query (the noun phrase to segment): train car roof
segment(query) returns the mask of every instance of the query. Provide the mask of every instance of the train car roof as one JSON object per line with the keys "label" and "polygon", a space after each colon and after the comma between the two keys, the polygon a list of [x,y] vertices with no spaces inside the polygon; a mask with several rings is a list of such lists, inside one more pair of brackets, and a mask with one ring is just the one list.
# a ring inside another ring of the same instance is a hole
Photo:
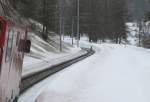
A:
{"label": "train car roof", "polygon": [[4,2],[0,1],[0,16],[4,19],[5,19],[9,21],[13,24],[21,27],[27,27],[27,25],[29,25],[27,20],[24,18],[20,16],[22,15],[19,15],[19,14],[16,10],[12,8],[10,4],[2,3]]}

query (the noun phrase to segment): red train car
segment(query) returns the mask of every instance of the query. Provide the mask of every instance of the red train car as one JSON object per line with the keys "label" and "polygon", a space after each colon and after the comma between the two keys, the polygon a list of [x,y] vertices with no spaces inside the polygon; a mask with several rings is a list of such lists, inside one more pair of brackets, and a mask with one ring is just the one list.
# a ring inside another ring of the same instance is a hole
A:
{"label": "red train car", "polygon": [[30,47],[31,43],[28,39],[27,41],[27,29],[26,27],[22,27],[9,20],[4,17],[1,17],[0,15],[0,102],[16,102],[19,94],[19,89],[21,78],[22,68],[24,55],[25,51],[26,53],[30,52]]}

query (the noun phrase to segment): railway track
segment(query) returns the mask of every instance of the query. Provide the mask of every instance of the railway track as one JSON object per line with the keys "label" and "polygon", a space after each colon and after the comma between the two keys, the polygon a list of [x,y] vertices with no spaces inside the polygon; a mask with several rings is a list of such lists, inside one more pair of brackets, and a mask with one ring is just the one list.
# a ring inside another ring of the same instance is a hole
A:
{"label": "railway track", "polygon": [[58,65],[53,66],[49,68],[36,73],[30,75],[22,78],[20,88],[20,94],[21,94],[26,91],[26,90],[39,82],[48,77],[51,75],[52,75],[57,72],[71,65],[84,59],[94,54],[95,52],[95,51],[88,49],[84,49],[88,52],[86,54],[78,57],[74,59],[64,62],[63,62]]}

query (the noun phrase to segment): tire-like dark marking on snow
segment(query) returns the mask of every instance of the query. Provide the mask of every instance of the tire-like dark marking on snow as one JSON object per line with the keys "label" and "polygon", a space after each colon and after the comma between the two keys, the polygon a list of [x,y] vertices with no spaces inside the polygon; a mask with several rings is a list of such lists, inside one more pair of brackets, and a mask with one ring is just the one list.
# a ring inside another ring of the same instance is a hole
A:
{"label": "tire-like dark marking on snow", "polygon": [[36,73],[34,73],[30,75],[26,76],[21,79],[20,91],[20,95],[21,94],[34,85],[43,80],[51,75],[55,74],[55,73],[68,67],[69,66],[70,66],[75,63],[80,61],[94,54],[95,52],[95,51],[87,49],[84,49],[88,52],[87,53],[83,55],[68,61],[60,63],[60,64],[53,66],[47,69],[45,69]]}

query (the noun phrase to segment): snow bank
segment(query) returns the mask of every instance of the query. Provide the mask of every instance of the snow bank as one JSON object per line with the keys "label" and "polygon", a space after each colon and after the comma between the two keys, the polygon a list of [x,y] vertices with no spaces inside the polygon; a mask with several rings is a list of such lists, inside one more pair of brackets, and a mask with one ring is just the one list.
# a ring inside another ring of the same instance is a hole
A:
{"label": "snow bank", "polygon": [[20,98],[19,102],[36,102],[50,102],[150,102],[150,93],[149,95],[150,89],[150,62],[149,64],[150,56],[150,52],[145,49],[131,46],[120,45],[110,44],[104,44],[100,45],[96,44],[91,44],[83,41],[81,45],[85,46],[87,45],[91,46],[92,45],[96,52],[94,55],[78,63],[73,65],[62,71],[48,78],[40,83],[36,85],[32,88]]}
{"label": "snow bank", "polygon": [[150,87],[150,62],[149,64],[150,57],[150,53],[149,53],[143,49],[137,48],[130,46],[109,45],[105,44],[107,45],[98,46],[100,45],[95,45],[95,47],[98,47],[100,52],[98,52],[93,56],[77,64],[70,67],[64,71],[61,72],[51,78],[50,78],[46,80],[50,80],[47,84],[47,88],[38,97],[36,102],[50,102],[48,101],[55,102],[109,102],[149,102],[150,100],[150,93],[149,95]]}

